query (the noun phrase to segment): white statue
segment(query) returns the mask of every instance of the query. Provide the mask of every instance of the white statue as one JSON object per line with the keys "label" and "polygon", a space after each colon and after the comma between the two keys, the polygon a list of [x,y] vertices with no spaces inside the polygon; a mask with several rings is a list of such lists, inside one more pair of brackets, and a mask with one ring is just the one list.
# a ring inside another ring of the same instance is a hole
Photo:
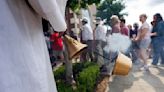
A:
{"label": "white statue", "polygon": [[[51,67],[50,63],[47,49],[42,27],[41,17],[44,17],[49,20],[51,24],[57,32],[58,31],[65,31],[66,29],[66,25],[64,17],[65,7],[67,0],[0,0],[0,74],[0,92],[57,92],[56,86]],[[29,2],[29,5],[26,3]]]}

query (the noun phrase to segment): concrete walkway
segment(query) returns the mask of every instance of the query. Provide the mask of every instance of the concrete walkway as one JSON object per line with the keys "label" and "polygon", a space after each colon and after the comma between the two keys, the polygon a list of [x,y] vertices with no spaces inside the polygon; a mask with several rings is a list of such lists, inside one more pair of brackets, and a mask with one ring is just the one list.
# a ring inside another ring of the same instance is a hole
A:
{"label": "concrete walkway", "polygon": [[164,92],[164,67],[162,67],[154,68],[150,67],[150,72],[142,71],[140,71],[137,65],[133,65],[133,69],[132,70],[128,76],[115,76],[113,80],[109,85],[109,92]]}

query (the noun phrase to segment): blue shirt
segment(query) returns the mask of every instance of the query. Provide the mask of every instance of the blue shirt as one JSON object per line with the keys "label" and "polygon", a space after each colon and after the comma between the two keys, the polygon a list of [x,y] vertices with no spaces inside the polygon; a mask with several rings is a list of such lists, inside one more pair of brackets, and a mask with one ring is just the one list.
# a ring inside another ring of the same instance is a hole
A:
{"label": "blue shirt", "polygon": [[159,23],[155,26],[154,27],[152,31],[152,32],[156,32],[157,34],[157,35],[152,37],[152,41],[155,41],[164,42],[164,21],[159,21],[161,22],[157,22]]}
{"label": "blue shirt", "polygon": [[157,36],[164,38],[164,21],[160,22],[158,26],[159,26],[157,33]]}

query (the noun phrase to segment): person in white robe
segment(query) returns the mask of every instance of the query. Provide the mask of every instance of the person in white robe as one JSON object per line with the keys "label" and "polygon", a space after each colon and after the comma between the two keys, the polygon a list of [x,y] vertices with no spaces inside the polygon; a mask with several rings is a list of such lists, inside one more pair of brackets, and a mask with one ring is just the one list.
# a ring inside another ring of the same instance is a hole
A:
{"label": "person in white robe", "polygon": [[[0,44],[1,42],[0,49],[0,92],[57,92],[56,86],[51,67],[45,40],[43,33],[41,18],[43,17],[50,21],[50,22],[54,29],[58,31],[58,32],[65,31],[66,29],[66,25],[64,17],[65,9],[66,4],[67,0],[0,0]],[[26,3],[28,2],[29,4]]]}

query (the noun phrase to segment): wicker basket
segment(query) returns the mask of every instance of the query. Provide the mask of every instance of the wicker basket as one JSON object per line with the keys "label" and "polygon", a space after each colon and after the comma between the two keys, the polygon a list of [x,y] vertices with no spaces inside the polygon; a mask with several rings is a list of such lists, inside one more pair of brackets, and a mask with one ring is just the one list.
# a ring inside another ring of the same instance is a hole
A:
{"label": "wicker basket", "polygon": [[132,67],[132,63],[131,59],[124,55],[125,54],[119,53],[114,66],[113,73],[115,75],[124,75],[122,76],[128,75],[128,74]]}

